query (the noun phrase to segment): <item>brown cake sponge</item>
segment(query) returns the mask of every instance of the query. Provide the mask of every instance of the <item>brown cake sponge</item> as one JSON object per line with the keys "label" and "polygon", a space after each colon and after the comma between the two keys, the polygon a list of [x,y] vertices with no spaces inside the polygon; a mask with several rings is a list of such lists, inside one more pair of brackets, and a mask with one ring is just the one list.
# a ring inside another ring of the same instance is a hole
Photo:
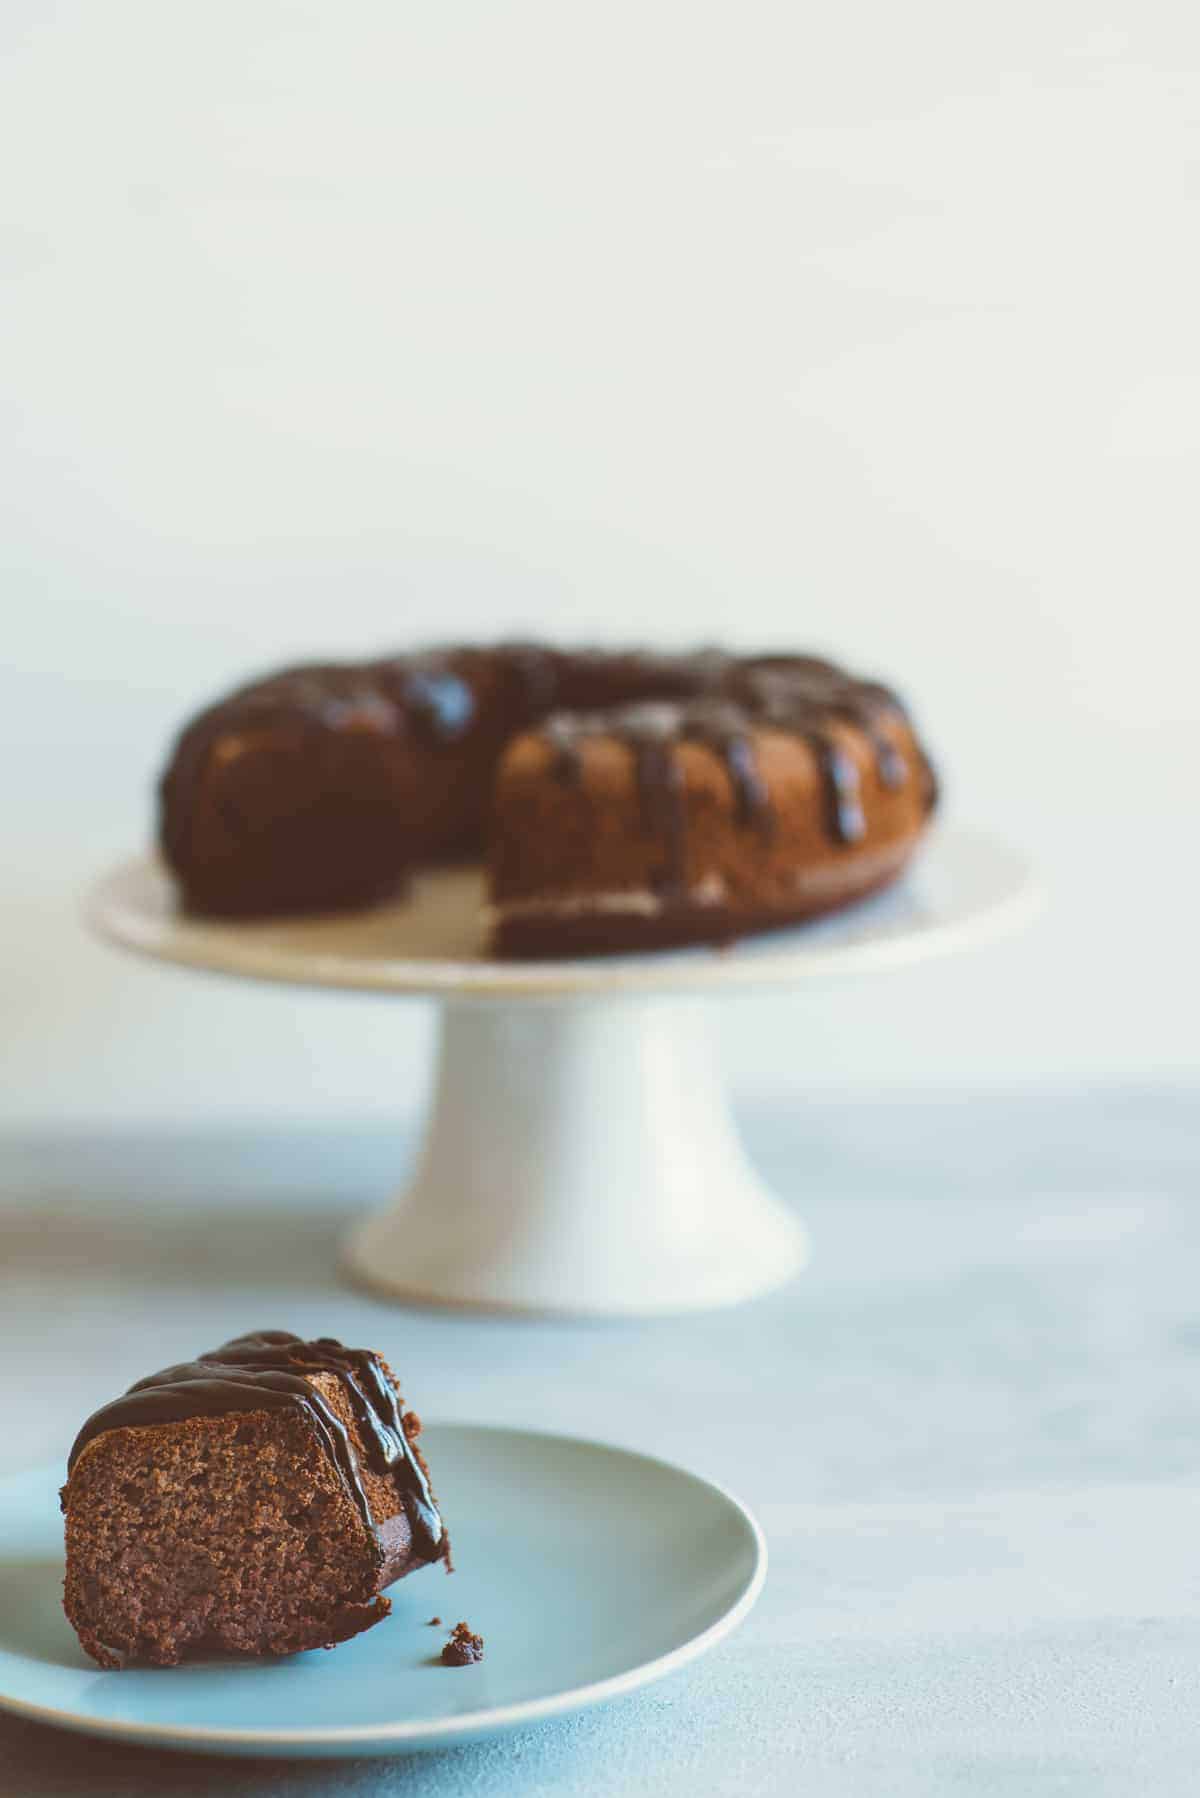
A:
{"label": "brown cake sponge", "polygon": [[194,1653],[283,1654],[343,1642],[388,1615],[385,1586],[433,1560],[448,1561],[448,1543],[418,1448],[419,1419],[403,1412],[391,1369],[368,1351],[345,1350],[329,1338],[310,1344],[281,1332],[263,1332],[145,1381],[88,1421],[78,1439],[62,1501],[66,1519],[65,1610],[87,1653],[108,1669],[133,1661],[169,1666]]}

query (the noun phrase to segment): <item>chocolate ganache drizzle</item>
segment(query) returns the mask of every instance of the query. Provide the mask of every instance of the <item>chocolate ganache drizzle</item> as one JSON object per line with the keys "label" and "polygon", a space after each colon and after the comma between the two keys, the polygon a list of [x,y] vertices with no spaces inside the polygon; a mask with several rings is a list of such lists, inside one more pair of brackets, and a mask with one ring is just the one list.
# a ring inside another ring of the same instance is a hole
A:
{"label": "chocolate ganache drizzle", "polygon": [[[540,731],[554,748],[557,777],[573,784],[582,777],[585,741],[605,738],[625,743],[633,755],[643,827],[663,845],[665,860],[657,886],[664,896],[677,895],[683,886],[686,821],[684,781],[674,748],[685,741],[701,744],[721,759],[733,792],[737,822],[769,835],[774,823],[766,782],[759,767],[753,737],[759,731],[782,732],[802,739],[814,755],[822,790],[827,831],[833,842],[852,846],[866,834],[859,767],[833,726],[840,721],[858,729],[870,744],[880,784],[892,790],[904,786],[910,769],[891,732],[908,719],[899,698],[880,683],[857,680],[827,661],[811,657],[767,656],[739,659],[711,651],[679,661],[695,691],[682,698],[651,701],[594,714],[562,713],[547,718]],[[927,759],[920,762],[928,810],[937,800],[936,778]]]}
{"label": "chocolate ganache drizzle", "polygon": [[423,1560],[434,1561],[444,1553],[445,1538],[441,1519],[423,1469],[406,1432],[398,1397],[376,1354],[368,1350],[348,1349],[332,1337],[306,1341],[286,1331],[261,1331],[236,1338],[192,1362],[169,1367],[136,1383],[122,1396],[97,1410],[82,1426],[69,1455],[68,1471],[72,1470],[82,1450],[93,1439],[114,1429],[180,1421],[188,1418],[294,1407],[304,1410],[368,1528],[375,1528],[357,1457],[346,1428],[305,1374],[325,1371],[340,1376],[373,1470],[395,1478],[411,1529],[414,1552]]}

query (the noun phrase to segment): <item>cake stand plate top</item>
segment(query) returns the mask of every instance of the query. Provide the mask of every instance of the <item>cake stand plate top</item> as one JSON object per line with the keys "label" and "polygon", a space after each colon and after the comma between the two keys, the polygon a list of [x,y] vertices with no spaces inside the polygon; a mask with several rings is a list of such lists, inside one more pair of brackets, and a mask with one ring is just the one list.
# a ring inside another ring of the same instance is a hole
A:
{"label": "cake stand plate top", "polygon": [[229,921],[190,916],[179,909],[172,880],[154,856],[124,862],[99,882],[88,899],[88,919],[104,938],[153,959],[223,974],[307,986],[464,999],[609,997],[769,988],[809,979],[905,965],[939,953],[971,947],[1022,925],[1039,903],[1038,889],[1026,859],[1012,848],[984,836],[942,829],[935,834],[906,877],[894,888],[831,917],[716,949],[696,948],[590,959],[538,962],[503,962],[486,956],[480,914],[484,898],[483,875],[476,867],[418,874],[406,898],[359,912],[297,918]]}

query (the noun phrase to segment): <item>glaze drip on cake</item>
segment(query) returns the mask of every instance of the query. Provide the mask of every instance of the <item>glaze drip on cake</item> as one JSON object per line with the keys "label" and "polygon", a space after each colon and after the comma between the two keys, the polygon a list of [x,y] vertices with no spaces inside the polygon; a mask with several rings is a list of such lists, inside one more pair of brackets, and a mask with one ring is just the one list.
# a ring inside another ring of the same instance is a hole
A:
{"label": "glaze drip on cake", "polygon": [[125,1394],[99,1409],[82,1425],[69,1456],[68,1469],[72,1471],[82,1450],[95,1438],[115,1429],[184,1420],[188,1418],[297,1407],[306,1411],[325,1450],[368,1527],[375,1527],[357,1459],[346,1429],[304,1373],[334,1373],[341,1379],[374,1471],[393,1475],[400,1489],[416,1551],[423,1560],[435,1560],[443,1551],[444,1530],[429,1485],[405,1429],[397,1395],[373,1351],[347,1349],[333,1337],[307,1341],[284,1331],[262,1331],[237,1338],[191,1362],[167,1368],[136,1383]]}
{"label": "glaze drip on cake", "polygon": [[805,742],[816,760],[822,786],[825,818],[830,838],[841,845],[859,843],[866,829],[857,767],[828,725],[839,719],[861,730],[872,746],[878,777],[884,786],[897,791],[908,779],[908,766],[888,731],[906,716],[896,696],[879,683],[854,680],[829,663],[813,658],[758,658],[743,663],[709,651],[702,665],[706,692],[693,700],[650,702],[595,715],[563,714],[549,718],[540,729],[556,751],[558,778],[577,783],[582,768],[581,745],[589,739],[608,738],[625,743],[632,753],[645,826],[662,842],[666,861],[659,889],[668,893],[680,888],[685,824],[684,793],[674,748],[685,741],[702,744],[720,759],[732,788],[738,825],[770,831],[772,820],[770,800],[751,735],[754,727],[787,733]]}
{"label": "glaze drip on cake", "polygon": [[565,783],[577,784],[581,776],[583,744],[589,739],[611,738],[625,744],[632,753],[641,813],[647,831],[660,842],[665,860],[655,887],[665,894],[681,890],[686,819],[684,788],[674,747],[684,741],[701,743],[720,756],[734,791],[739,824],[770,829],[770,803],[746,731],[746,715],[732,702],[710,697],[685,702],[648,702],[607,714],[553,716],[540,729],[556,753],[556,776]]}

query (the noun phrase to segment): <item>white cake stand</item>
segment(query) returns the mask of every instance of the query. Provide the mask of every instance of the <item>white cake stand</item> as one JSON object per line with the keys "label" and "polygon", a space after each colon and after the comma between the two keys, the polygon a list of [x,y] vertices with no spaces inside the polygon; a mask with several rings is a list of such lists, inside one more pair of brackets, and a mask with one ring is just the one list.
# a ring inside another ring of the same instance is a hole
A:
{"label": "white cake stand", "polygon": [[347,1246],[348,1265],[356,1277],[387,1294],[424,1301],[585,1314],[656,1314],[733,1303],[786,1281],[807,1259],[803,1225],[764,1186],[745,1155],[726,1100],[708,1029],[712,1002],[726,994],[890,968],[981,943],[1024,922],[1039,898],[1024,858],[989,839],[942,831],[903,885],[840,916],[721,950],[691,950],[621,958],[521,964],[485,960],[480,951],[478,871],[435,872],[418,879],[409,902],[336,917],[231,924],[182,916],[165,873],[151,857],[124,864],[101,882],[89,900],[89,920],[106,939],[156,959],[239,977],[439,1000],[441,1026],[435,1096],[415,1174],[393,1205],[358,1228]]}

